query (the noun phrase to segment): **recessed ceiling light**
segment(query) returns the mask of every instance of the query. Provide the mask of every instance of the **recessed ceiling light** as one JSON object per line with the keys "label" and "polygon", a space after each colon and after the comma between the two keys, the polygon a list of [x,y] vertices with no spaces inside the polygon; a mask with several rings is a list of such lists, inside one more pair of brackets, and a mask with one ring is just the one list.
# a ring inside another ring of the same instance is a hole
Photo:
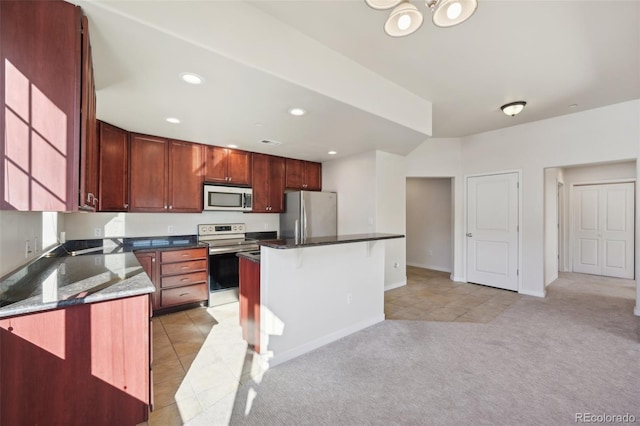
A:
{"label": "recessed ceiling light", "polygon": [[575,108],[579,105],[576,104],[572,104],[567,107],[571,108]]}
{"label": "recessed ceiling light", "polygon": [[327,154],[332,155],[336,155],[337,153],[337,151],[332,150],[327,152],[329,153]]}
{"label": "recessed ceiling light", "polygon": [[190,84],[198,85],[203,83],[204,79],[200,76],[196,74],[192,73],[185,73],[187,72],[180,74],[180,76],[182,80]]}
{"label": "recessed ceiling light", "polygon": [[234,144],[228,144],[227,147],[232,148],[238,148],[238,145]]}
{"label": "recessed ceiling light", "polygon": [[289,114],[296,116],[302,116],[306,114],[306,112],[304,109],[297,107],[293,107],[288,110]]}
{"label": "recessed ceiling light", "polygon": [[170,117],[166,118],[166,121],[173,124],[179,124],[181,121],[177,118],[173,117]]}

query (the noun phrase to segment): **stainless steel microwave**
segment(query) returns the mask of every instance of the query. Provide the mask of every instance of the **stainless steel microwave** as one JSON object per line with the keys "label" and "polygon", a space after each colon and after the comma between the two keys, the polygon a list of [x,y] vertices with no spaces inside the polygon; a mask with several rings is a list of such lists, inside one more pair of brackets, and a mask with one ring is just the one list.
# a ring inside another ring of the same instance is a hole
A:
{"label": "stainless steel microwave", "polygon": [[233,187],[210,185],[204,184],[204,210],[233,211],[252,211],[252,188]]}

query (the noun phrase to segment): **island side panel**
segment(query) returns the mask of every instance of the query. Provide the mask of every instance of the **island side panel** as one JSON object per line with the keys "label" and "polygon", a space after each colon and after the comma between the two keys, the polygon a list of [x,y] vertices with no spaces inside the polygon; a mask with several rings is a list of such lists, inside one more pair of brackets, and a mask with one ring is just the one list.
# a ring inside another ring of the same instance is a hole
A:
{"label": "island side panel", "polygon": [[267,354],[273,366],[384,320],[384,267],[385,241],[371,241],[354,243],[286,249],[261,248],[261,325],[260,346],[263,354]]}

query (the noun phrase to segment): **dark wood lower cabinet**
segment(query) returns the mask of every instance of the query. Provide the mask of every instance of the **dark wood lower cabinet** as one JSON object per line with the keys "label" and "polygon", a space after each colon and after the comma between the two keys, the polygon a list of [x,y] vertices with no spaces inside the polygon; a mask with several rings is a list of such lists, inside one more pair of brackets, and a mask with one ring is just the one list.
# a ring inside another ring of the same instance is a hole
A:
{"label": "dark wood lower cabinet", "polygon": [[0,425],[134,425],[147,420],[150,401],[150,348],[151,344],[149,294],[70,307],[9,318],[0,320]]}
{"label": "dark wood lower cabinet", "polygon": [[242,330],[243,338],[248,344],[253,346],[256,352],[260,354],[260,263],[241,257],[239,260],[239,287],[240,309],[240,323]]}

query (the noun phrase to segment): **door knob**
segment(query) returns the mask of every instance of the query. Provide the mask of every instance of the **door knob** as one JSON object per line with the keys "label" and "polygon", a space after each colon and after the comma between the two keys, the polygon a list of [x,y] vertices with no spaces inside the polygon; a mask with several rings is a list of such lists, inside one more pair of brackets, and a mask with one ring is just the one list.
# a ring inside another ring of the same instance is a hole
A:
{"label": "door knob", "polygon": [[472,237],[472,233],[467,233],[466,236],[468,237]]}

